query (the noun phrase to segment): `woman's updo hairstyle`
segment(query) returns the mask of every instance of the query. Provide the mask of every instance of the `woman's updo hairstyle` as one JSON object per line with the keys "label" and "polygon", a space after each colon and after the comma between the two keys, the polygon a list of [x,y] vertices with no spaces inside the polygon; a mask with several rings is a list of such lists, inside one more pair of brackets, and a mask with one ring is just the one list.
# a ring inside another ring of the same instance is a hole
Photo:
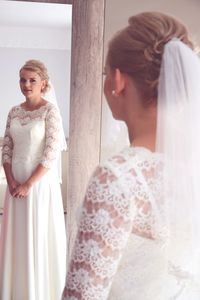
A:
{"label": "woman's updo hairstyle", "polygon": [[174,38],[177,38],[194,50],[194,46],[189,37],[187,29],[181,22],[170,16],[157,12],[145,12],[136,15],[129,18],[129,25],[125,28],[116,34],[109,44],[107,58],[107,63],[113,70],[117,68],[123,73],[125,73],[132,77],[138,87],[145,104],[157,99],[158,89],[158,82],[160,71],[162,56],[165,44]]}
{"label": "woman's updo hairstyle", "polygon": [[34,60],[29,60],[25,62],[25,63],[20,70],[20,73],[23,70],[27,70],[36,72],[40,77],[43,80],[45,80],[46,84],[42,91],[43,95],[44,94],[48,91],[50,87],[49,80],[48,72],[46,67],[41,61],[32,59]]}

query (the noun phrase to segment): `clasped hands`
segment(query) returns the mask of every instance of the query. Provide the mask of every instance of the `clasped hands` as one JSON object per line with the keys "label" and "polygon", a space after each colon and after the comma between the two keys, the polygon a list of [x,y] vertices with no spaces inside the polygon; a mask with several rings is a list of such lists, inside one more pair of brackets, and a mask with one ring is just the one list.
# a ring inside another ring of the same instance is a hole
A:
{"label": "clasped hands", "polygon": [[14,180],[10,183],[9,184],[9,190],[12,196],[18,198],[24,198],[28,196],[31,186],[26,182],[22,184],[19,183],[15,180]]}

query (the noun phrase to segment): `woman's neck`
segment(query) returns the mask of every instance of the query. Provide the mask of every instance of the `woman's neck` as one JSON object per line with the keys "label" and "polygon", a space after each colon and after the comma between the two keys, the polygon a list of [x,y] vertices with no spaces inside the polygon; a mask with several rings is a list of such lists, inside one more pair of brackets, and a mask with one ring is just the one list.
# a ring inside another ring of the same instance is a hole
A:
{"label": "woman's neck", "polygon": [[156,119],[154,116],[149,118],[147,117],[143,119],[137,120],[131,124],[127,124],[129,137],[130,145],[132,146],[143,147],[147,148],[153,152],[155,151],[156,139]]}
{"label": "woman's neck", "polygon": [[46,102],[45,100],[40,97],[36,98],[26,98],[26,101],[24,103],[24,107],[31,110],[36,109],[45,104]]}
{"label": "woman's neck", "polygon": [[148,149],[152,151],[153,152],[155,152],[155,147],[156,139],[155,134],[151,134],[153,135],[139,136],[141,137],[131,139],[130,144],[130,146],[135,147],[143,147]]}

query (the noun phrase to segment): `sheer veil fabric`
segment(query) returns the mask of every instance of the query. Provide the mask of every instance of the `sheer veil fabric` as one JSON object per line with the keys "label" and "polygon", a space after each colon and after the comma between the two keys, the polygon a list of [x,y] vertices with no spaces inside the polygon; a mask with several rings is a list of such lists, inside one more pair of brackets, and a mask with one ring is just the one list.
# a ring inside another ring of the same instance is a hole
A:
{"label": "sheer veil fabric", "polygon": [[[56,106],[59,112],[61,121],[60,142],[60,151],[66,151],[67,149],[67,144],[65,136],[64,128],[63,127],[62,120],[58,103],[54,87],[51,81],[49,82],[50,88],[43,96],[43,98],[49,102],[50,102]],[[60,157],[57,161],[56,171],[58,174],[59,180],[61,184],[62,182],[62,161],[61,154],[60,152]]]}
{"label": "sheer veil fabric", "polygon": [[165,207],[165,218],[160,218],[160,222],[165,222],[167,243],[166,254],[166,263],[169,273],[175,273],[178,277],[186,279],[184,284],[195,285],[199,290],[200,266],[200,161],[200,60],[197,54],[187,46],[177,39],[173,39],[165,45],[159,81],[158,96],[157,135],[157,140],[156,151],[162,153],[164,157],[163,180],[164,184],[163,189],[163,196]]}
{"label": "sheer veil fabric", "polygon": [[[43,96],[44,99],[50,102],[56,106],[60,114],[60,110],[59,108],[57,99],[54,87],[51,81],[49,82],[50,88]],[[62,125],[61,132],[61,151],[63,150],[67,150],[67,145],[64,131],[63,124],[60,125]],[[60,115],[61,117],[61,114]]]}

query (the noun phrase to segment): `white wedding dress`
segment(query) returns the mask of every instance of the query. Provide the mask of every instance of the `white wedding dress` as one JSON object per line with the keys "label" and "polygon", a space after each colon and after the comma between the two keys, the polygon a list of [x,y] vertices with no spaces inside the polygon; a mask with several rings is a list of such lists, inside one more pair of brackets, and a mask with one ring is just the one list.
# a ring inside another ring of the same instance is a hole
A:
{"label": "white wedding dress", "polygon": [[59,144],[60,118],[56,107],[51,102],[33,111],[26,111],[20,106],[13,107],[9,114],[6,128],[2,158],[4,162],[12,163],[12,171],[16,180],[20,183],[25,182],[39,163],[50,170],[43,176],[41,180],[34,184],[27,198],[23,199],[13,198],[7,188],[1,232],[0,243],[0,300],[60,300],[63,289],[66,269],[66,239],[63,207],[58,174],[56,172],[56,161],[59,154]]}
{"label": "white wedding dress", "polygon": [[[168,231],[166,225],[163,206],[162,187],[162,177],[163,163],[161,155],[140,147],[127,147],[121,152],[105,162],[97,168],[89,183],[84,201],[78,234],[75,245],[63,295],[63,300],[170,300],[200,300],[200,283],[194,279],[190,269],[183,269],[178,260],[174,261],[167,260],[166,252]],[[184,243],[188,243],[189,238],[187,230],[174,242],[175,249],[179,252],[180,262],[184,251]],[[182,224],[185,226],[185,219]]]}

